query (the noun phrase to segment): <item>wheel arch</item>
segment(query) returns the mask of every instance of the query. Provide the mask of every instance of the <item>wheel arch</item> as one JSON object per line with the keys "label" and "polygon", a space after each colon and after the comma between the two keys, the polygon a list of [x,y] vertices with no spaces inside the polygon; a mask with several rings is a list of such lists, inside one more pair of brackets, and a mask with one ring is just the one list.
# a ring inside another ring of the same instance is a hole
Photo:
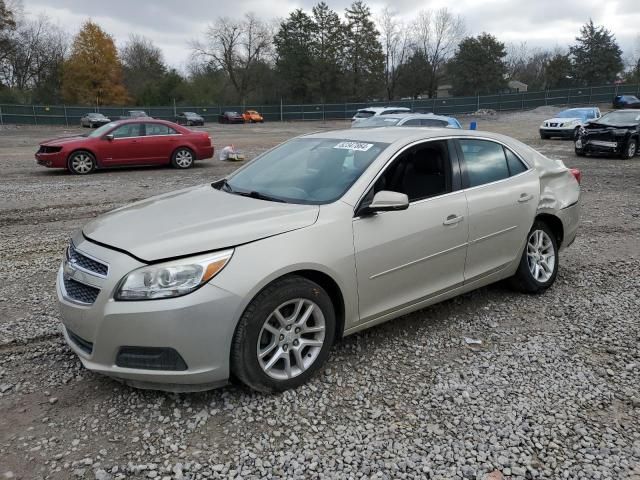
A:
{"label": "wheel arch", "polygon": [[192,154],[194,158],[194,162],[197,158],[196,151],[192,145],[186,144],[181,144],[176,147],[175,147],[171,153],[170,160],[174,158],[174,156],[178,150],[183,149],[188,149]]}
{"label": "wheel arch", "polygon": [[540,221],[544,223],[551,229],[555,236],[557,243],[559,249],[563,243],[564,237],[564,226],[561,220],[556,216],[552,214],[548,213],[539,213],[535,218],[536,221]]}

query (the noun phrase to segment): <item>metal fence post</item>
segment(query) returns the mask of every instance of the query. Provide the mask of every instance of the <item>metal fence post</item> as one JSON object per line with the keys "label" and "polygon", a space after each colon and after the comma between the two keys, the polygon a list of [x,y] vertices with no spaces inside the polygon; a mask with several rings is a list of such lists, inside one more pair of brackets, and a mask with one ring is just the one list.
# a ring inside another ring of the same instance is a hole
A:
{"label": "metal fence post", "polygon": [[35,125],[38,125],[36,113],[35,108],[35,107],[32,103],[32,108],[33,114]]}
{"label": "metal fence post", "polygon": [[64,109],[65,123],[68,128],[69,124],[67,114],[66,104],[64,105],[63,106]]}
{"label": "metal fence post", "polygon": [[545,106],[549,105],[548,104],[548,89],[545,88],[544,93]]}
{"label": "metal fence post", "polygon": [[521,110],[524,110],[524,96],[525,96],[524,92],[522,92],[521,97]]}
{"label": "metal fence post", "polygon": [[479,111],[480,109],[480,96],[478,92],[477,97],[477,107],[476,111]]}
{"label": "metal fence post", "polygon": [[2,107],[0,104],[0,125],[4,125],[2,109]]}
{"label": "metal fence post", "polygon": [[589,98],[589,102],[587,103],[591,103],[592,99],[592,95],[593,87],[590,87]]}
{"label": "metal fence post", "polygon": [[280,103],[280,121],[283,122],[283,100],[281,96]]}

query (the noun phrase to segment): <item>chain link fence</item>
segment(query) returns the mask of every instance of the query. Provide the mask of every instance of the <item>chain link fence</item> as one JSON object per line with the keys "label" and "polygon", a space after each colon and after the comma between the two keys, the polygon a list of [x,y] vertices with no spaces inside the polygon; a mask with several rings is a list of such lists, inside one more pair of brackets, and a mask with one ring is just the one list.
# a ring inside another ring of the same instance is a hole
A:
{"label": "chain link fence", "polygon": [[88,112],[99,112],[114,120],[126,115],[128,110],[138,109],[146,111],[151,117],[174,121],[176,113],[186,111],[195,112],[202,116],[206,122],[217,122],[219,115],[226,111],[258,110],[266,121],[296,121],[350,119],[359,108],[390,105],[411,108],[413,111],[446,115],[467,114],[482,109],[501,111],[527,110],[542,106],[572,106],[610,103],[614,96],[624,94],[640,96],[640,85],[608,85],[593,87],[571,88],[541,91],[477,96],[453,97],[385,102],[314,104],[244,105],[236,105],[141,107],[90,107],[58,105],[0,105],[0,124],[57,125],[79,125],[81,117]]}

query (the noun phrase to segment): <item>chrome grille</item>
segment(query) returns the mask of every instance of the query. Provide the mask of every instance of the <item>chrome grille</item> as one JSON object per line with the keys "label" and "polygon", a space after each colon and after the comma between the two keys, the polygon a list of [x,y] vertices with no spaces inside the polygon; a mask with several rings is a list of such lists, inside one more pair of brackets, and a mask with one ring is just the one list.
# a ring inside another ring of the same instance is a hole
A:
{"label": "chrome grille", "polygon": [[66,276],[63,276],[64,286],[67,297],[78,302],[86,304],[93,304],[98,296],[100,289],[78,282]]}
{"label": "chrome grille", "polygon": [[72,243],[69,246],[67,255],[69,262],[73,264],[76,267],[97,275],[104,277],[106,277],[108,272],[108,266],[79,252]]}

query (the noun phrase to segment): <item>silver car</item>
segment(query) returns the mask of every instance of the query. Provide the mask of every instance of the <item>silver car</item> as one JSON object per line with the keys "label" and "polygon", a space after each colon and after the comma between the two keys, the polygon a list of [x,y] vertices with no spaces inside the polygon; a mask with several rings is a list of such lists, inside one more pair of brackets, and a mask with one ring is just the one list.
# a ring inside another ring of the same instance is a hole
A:
{"label": "silver car", "polygon": [[88,369],[108,375],[137,387],[176,391],[202,390],[226,384],[232,376],[259,391],[278,391],[302,385],[324,362],[337,339],[505,278],[523,292],[540,293],[552,285],[558,270],[560,250],[574,242],[579,219],[579,173],[513,139],[484,131],[408,128],[329,131],[295,138],[265,153],[221,181],[156,196],[113,211],[90,222],[72,238],[56,280],[65,340]]}

